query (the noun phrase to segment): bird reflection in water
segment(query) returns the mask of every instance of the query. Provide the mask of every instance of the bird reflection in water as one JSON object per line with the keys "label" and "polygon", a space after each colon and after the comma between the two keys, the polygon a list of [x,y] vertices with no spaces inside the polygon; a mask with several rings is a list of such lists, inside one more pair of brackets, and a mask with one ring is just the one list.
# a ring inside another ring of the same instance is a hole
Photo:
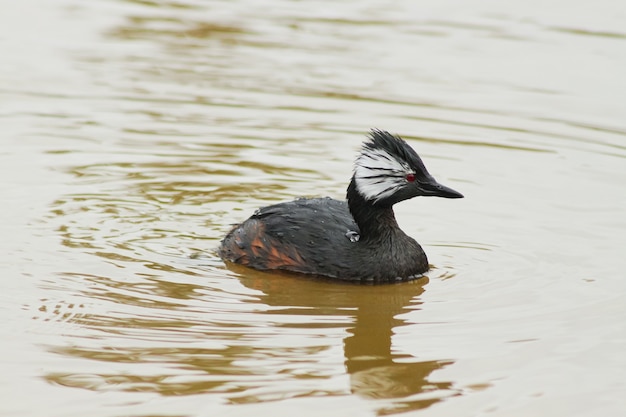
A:
{"label": "bird reflection in water", "polygon": [[424,286],[428,281],[428,277],[395,285],[367,285],[341,284],[321,280],[268,274],[231,265],[231,268],[243,274],[239,277],[245,286],[264,292],[259,301],[274,307],[285,307],[276,310],[276,314],[287,314],[292,315],[322,313],[326,315],[345,316],[354,324],[347,327],[348,334],[343,343],[346,369],[350,377],[350,391],[354,394],[373,399],[396,399],[393,409],[385,412],[394,412],[425,408],[447,397],[459,394],[451,382],[431,381],[431,373],[454,362],[447,360],[420,361],[410,354],[392,353],[392,337],[395,329],[408,324],[397,315],[417,309],[420,304],[419,297],[424,291]]}

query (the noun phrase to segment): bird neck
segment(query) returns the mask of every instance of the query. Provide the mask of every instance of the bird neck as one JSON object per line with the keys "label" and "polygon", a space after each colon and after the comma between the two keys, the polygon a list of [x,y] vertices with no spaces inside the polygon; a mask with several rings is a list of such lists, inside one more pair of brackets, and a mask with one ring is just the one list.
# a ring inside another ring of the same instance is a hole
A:
{"label": "bird neck", "polygon": [[379,240],[396,232],[401,231],[396,221],[392,205],[378,204],[373,204],[372,202],[365,200],[363,196],[358,192],[354,177],[353,177],[347,189],[347,199],[349,210],[359,228],[361,240]]}

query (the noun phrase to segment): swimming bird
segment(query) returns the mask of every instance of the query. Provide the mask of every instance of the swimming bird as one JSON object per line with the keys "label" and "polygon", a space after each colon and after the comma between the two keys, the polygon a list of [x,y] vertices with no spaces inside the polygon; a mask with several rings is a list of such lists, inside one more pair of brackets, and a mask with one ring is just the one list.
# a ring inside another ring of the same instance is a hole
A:
{"label": "swimming bird", "polygon": [[345,201],[328,198],[301,198],[268,206],[257,210],[252,216],[232,229],[221,242],[218,253],[223,260],[260,270],[280,270],[350,281],[377,283],[403,281],[418,278],[430,268],[427,257],[420,244],[403,232],[397,224],[393,209],[393,204],[419,196],[433,196],[447,198],[463,198],[462,194],[437,182],[428,172],[420,157],[403,139],[386,131],[373,129],[364,143],[355,161],[353,174],[348,187]]}

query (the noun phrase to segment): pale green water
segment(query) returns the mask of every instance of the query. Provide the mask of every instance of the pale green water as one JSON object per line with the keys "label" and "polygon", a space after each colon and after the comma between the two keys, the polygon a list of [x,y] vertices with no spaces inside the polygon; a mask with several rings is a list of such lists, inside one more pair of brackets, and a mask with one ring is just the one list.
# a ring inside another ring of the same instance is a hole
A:
{"label": "pale green water", "polygon": [[[0,416],[316,416],[383,415],[409,411],[407,415],[610,416],[626,413],[626,312],[625,295],[626,199],[626,7],[616,2],[390,2],[188,1],[161,3],[105,0],[48,2],[29,0],[5,4],[0,15],[0,98],[2,210],[0,324],[2,366]],[[353,286],[226,268],[212,251],[232,223],[243,220],[260,206],[305,195],[343,196],[358,145],[372,126],[405,136],[438,180],[466,194],[463,200],[414,199],[396,207],[402,229],[422,243],[434,267],[423,281],[389,286]]]}

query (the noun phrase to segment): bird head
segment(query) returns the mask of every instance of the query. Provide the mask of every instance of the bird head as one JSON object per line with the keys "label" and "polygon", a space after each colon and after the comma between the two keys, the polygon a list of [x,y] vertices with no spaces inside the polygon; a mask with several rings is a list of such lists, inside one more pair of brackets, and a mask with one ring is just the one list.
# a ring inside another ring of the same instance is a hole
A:
{"label": "bird head", "polygon": [[372,204],[390,206],[398,202],[418,196],[433,196],[447,198],[463,198],[462,194],[450,188],[440,184],[429,174],[421,159],[415,151],[402,139],[385,131],[375,129],[370,132],[369,137],[364,143],[354,165],[354,180],[357,192],[367,201]]}

